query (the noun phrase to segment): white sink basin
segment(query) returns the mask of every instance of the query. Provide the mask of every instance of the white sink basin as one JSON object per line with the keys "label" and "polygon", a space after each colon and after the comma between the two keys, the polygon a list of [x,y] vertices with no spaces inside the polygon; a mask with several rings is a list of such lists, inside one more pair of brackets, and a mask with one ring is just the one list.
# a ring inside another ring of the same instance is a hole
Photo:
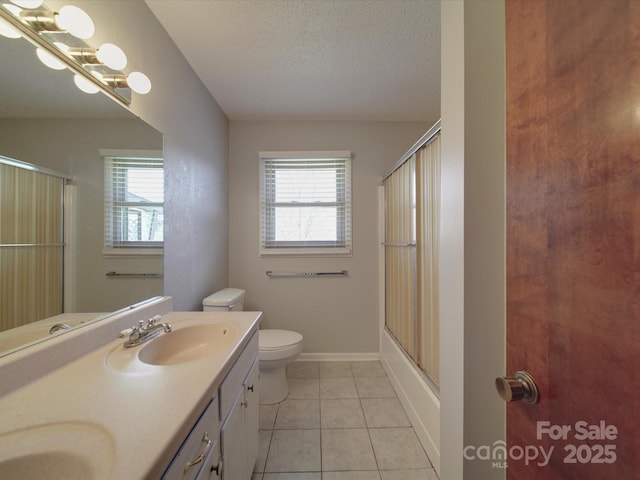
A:
{"label": "white sink basin", "polygon": [[139,360],[150,365],[172,365],[189,362],[207,357],[224,347],[231,345],[237,336],[237,330],[223,324],[201,324],[188,326],[160,335],[142,346],[138,355]]}
{"label": "white sink basin", "polygon": [[42,425],[10,432],[0,435],[0,479],[40,480],[46,478],[65,479],[106,479],[111,478],[115,457],[115,444],[110,434],[103,428],[94,424],[65,422]]}
{"label": "white sink basin", "polygon": [[220,353],[230,351],[237,341],[241,332],[239,328],[230,322],[219,323],[213,322],[201,322],[186,321],[172,323],[173,330],[168,333],[162,333],[158,336],[137,347],[124,348],[121,344],[107,355],[107,365],[112,369],[123,372],[138,373],[156,371],[158,367],[165,367],[188,363],[213,357]]}

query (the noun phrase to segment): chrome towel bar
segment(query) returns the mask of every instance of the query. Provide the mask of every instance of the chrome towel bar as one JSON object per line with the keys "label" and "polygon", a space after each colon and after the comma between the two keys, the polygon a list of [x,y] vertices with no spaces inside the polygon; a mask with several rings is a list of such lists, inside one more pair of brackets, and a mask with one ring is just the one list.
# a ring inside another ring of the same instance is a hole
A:
{"label": "chrome towel bar", "polygon": [[107,277],[118,278],[161,278],[163,273],[119,273],[114,271],[110,271],[105,274]]}
{"label": "chrome towel bar", "polygon": [[266,273],[267,277],[272,278],[280,278],[309,277],[317,277],[340,276],[347,276],[348,272],[347,270],[336,271],[318,272],[274,272],[269,269]]}

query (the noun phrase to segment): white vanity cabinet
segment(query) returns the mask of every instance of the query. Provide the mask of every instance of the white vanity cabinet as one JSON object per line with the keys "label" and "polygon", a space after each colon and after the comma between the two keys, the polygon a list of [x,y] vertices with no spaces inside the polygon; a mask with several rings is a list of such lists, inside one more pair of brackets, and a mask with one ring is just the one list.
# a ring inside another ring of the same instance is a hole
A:
{"label": "white vanity cabinet", "polygon": [[250,480],[258,452],[258,411],[258,336],[256,332],[240,354],[219,387],[218,394],[209,404],[191,431],[162,477],[162,480]]}
{"label": "white vanity cabinet", "polygon": [[222,429],[220,433],[221,452],[223,464],[222,475],[222,480],[250,480],[258,453],[258,414],[259,410],[258,393],[258,376],[259,372],[257,356],[257,333],[220,387]]}

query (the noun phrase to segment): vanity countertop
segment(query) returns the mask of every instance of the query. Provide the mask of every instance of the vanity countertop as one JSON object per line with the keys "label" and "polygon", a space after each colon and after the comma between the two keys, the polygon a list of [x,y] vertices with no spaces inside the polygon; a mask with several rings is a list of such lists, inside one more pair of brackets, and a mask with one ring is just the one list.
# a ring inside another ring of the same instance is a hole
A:
{"label": "vanity countertop", "polygon": [[[69,441],[82,441],[82,435],[87,434],[86,445],[94,445],[92,454],[98,456],[95,460],[103,466],[97,479],[130,479],[159,478],[209,401],[216,395],[217,389],[239,355],[257,330],[261,312],[170,312],[163,316],[162,321],[171,324],[175,332],[184,326],[194,324],[232,322],[239,330],[238,336],[230,346],[221,348],[203,358],[179,364],[162,366],[148,365],[141,369],[119,370],[108,363],[109,354],[123,347],[123,339],[117,339],[74,361],[0,398],[0,441],[22,436],[37,445],[39,440],[35,437],[45,438],[47,430],[54,433],[59,429],[59,441],[64,443],[66,434],[75,437]],[[132,355],[141,347],[126,349]]]}

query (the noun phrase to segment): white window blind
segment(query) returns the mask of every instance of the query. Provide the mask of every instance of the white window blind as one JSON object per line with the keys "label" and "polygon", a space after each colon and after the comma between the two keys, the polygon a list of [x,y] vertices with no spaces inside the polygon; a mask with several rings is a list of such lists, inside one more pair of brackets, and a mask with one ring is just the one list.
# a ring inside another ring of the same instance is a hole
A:
{"label": "white window blind", "polygon": [[261,176],[261,204],[260,255],[350,255],[352,247],[351,236],[351,155],[348,151],[328,151],[324,152],[260,152]]}
{"label": "white window blind", "polygon": [[163,158],[123,156],[105,156],[104,160],[105,174],[105,252],[118,254],[135,253],[151,253],[150,249],[161,249],[163,245],[163,236],[164,218],[163,214],[164,196],[164,179]]}

